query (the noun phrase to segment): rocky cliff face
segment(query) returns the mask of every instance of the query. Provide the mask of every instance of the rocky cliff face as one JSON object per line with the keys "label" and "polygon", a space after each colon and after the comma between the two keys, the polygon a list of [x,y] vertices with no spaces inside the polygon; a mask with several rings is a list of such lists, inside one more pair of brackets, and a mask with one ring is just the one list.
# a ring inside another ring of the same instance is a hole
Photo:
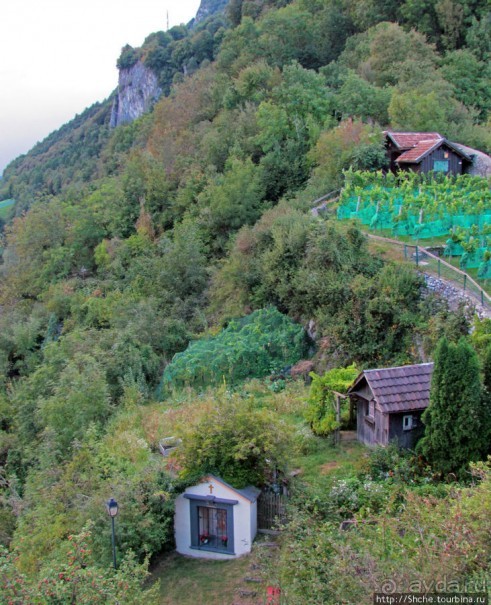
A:
{"label": "rocky cliff face", "polygon": [[230,0],[201,0],[201,3],[195,18],[194,23],[200,22],[210,16],[221,11],[225,8],[229,1]]}
{"label": "rocky cliff face", "polygon": [[[131,122],[149,110],[162,94],[162,90],[159,86],[157,76],[139,60],[131,66],[120,69],[118,87],[112,109],[110,123],[112,127]],[[223,10],[230,0],[202,0],[195,18],[190,22],[189,27]]]}
{"label": "rocky cliff face", "polygon": [[150,109],[163,92],[158,85],[158,80],[156,75],[142,63],[139,61],[132,66],[133,67],[121,69],[119,75],[119,81],[117,93],[113,104],[110,123],[112,127],[131,122]]}

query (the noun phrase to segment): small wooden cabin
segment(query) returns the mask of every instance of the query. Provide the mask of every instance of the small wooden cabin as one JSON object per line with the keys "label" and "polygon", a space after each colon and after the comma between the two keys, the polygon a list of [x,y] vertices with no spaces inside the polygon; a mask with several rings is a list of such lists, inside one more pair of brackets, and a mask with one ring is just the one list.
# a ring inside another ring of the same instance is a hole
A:
{"label": "small wooden cabin", "polygon": [[260,492],[258,488],[251,486],[241,489],[236,489],[217,476],[207,475],[196,485],[190,487],[176,499],[175,510],[175,533],[176,549],[180,554],[209,559],[226,559],[235,558],[250,552],[257,530],[257,500]]}
{"label": "small wooden cabin", "polygon": [[386,148],[389,161],[389,167],[392,172],[407,170],[420,173],[427,173],[433,171],[448,174],[462,174],[468,171],[472,163],[472,158],[454,144],[436,132],[403,132],[385,131],[386,141]]}
{"label": "small wooden cabin", "polygon": [[421,415],[429,404],[431,377],[433,369],[433,362],[390,368],[366,370],[361,373],[348,390],[348,394],[356,406],[357,428],[357,440],[369,446],[381,445],[385,446],[392,441],[396,441],[401,447],[412,449],[424,431],[424,426],[421,421]]}

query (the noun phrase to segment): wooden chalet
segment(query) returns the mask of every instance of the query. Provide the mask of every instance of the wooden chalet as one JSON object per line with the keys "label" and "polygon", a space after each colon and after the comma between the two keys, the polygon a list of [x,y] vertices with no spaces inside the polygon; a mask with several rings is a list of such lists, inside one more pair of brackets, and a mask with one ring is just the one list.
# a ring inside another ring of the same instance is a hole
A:
{"label": "wooden chalet", "polygon": [[407,170],[420,173],[427,173],[431,171],[440,172],[447,174],[462,174],[468,171],[473,162],[472,158],[456,145],[446,139],[437,132],[403,132],[385,131],[387,153],[389,161],[389,167],[392,172]]}
{"label": "wooden chalet", "polygon": [[385,445],[394,440],[402,447],[412,449],[423,432],[424,426],[421,421],[421,415],[429,404],[431,377],[433,369],[433,362],[390,368],[366,370],[361,373],[348,390],[348,395],[356,406],[357,428],[357,439],[368,446]]}

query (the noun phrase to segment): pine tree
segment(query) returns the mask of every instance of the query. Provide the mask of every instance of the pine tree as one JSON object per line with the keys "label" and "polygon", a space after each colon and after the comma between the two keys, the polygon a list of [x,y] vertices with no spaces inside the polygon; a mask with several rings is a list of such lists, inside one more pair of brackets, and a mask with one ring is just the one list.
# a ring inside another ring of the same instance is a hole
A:
{"label": "pine tree", "polygon": [[425,434],[418,446],[418,450],[430,463],[435,471],[445,474],[453,472],[462,473],[470,461],[480,460],[487,453],[489,434],[489,408],[482,396],[479,364],[477,355],[473,348],[462,338],[457,344],[449,343],[444,337],[438,344],[435,355],[429,406],[422,417],[425,427]]}
{"label": "pine tree", "polygon": [[484,352],[484,357],[482,361],[483,386],[482,393],[482,402],[483,416],[484,430],[486,437],[485,452],[489,455],[491,455],[491,343]]}

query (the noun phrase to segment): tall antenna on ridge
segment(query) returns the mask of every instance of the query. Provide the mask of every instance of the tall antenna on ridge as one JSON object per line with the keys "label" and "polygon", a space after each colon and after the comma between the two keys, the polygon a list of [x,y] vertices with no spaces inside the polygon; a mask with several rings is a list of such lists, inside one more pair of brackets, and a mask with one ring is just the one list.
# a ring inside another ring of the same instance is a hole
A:
{"label": "tall antenna on ridge", "polygon": [[167,9],[167,32],[169,29],[169,12]]}

